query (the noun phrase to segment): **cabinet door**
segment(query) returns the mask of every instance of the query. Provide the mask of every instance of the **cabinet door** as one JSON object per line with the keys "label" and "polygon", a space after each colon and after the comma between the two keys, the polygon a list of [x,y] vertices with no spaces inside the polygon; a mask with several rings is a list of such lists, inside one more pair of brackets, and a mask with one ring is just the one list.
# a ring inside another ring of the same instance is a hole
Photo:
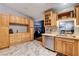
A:
{"label": "cabinet door", "polygon": [[26,33],[26,41],[30,41],[31,40],[30,37],[31,36],[30,33]]}
{"label": "cabinet door", "polygon": [[9,26],[9,17],[10,16],[6,15],[1,14],[0,17],[0,26]]}
{"label": "cabinet door", "polygon": [[79,25],[79,7],[76,7],[76,24]]}
{"label": "cabinet door", "polygon": [[25,18],[23,16],[21,19],[21,22],[22,20],[21,24],[25,24]]}
{"label": "cabinet door", "polygon": [[9,34],[8,27],[0,27],[0,34],[1,32],[0,37],[0,48],[10,47],[8,46],[10,45],[9,42],[10,44],[9,38]]}
{"label": "cabinet door", "polygon": [[11,15],[9,20],[11,24],[12,23],[16,23],[16,17]]}
{"label": "cabinet door", "polygon": [[52,13],[54,14],[50,14],[52,15],[51,18],[51,26],[56,26],[57,16],[57,14],[56,13]]}
{"label": "cabinet door", "polygon": [[25,24],[28,25],[29,23],[28,19],[26,17],[25,19]]}
{"label": "cabinet door", "polygon": [[10,34],[10,45],[12,45],[16,42],[14,41],[15,39],[14,34]]}
{"label": "cabinet door", "polygon": [[26,41],[25,34],[26,33],[22,33],[21,38],[22,36],[22,42],[25,42]]}
{"label": "cabinet door", "polygon": [[30,39],[33,40],[34,38],[34,28],[30,28]]}
{"label": "cabinet door", "polygon": [[74,43],[70,42],[63,41],[63,54],[71,56],[75,55],[74,54]]}
{"label": "cabinet door", "polygon": [[30,33],[33,34],[34,34],[34,28],[30,28]]}
{"label": "cabinet door", "polygon": [[19,18],[17,15],[15,18],[16,19],[16,23],[20,24],[18,23],[20,23]]}
{"label": "cabinet door", "polygon": [[9,15],[2,15],[2,26],[9,26]]}
{"label": "cabinet door", "polygon": [[30,20],[30,27],[34,27],[34,21],[32,20]]}
{"label": "cabinet door", "polygon": [[60,38],[55,38],[55,50],[58,52],[62,53],[62,39]]}

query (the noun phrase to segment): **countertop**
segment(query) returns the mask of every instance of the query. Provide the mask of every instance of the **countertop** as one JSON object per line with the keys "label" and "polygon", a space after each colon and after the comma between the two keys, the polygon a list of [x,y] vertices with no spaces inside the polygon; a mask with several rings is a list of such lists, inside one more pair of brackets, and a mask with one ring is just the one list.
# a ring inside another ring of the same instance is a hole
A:
{"label": "countertop", "polygon": [[56,33],[50,33],[52,34],[48,33],[44,33],[41,35],[50,36],[58,37],[65,38],[74,39],[79,40],[79,35],[74,35],[76,34],[71,35],[73,34],[64,35],[60,35]]}

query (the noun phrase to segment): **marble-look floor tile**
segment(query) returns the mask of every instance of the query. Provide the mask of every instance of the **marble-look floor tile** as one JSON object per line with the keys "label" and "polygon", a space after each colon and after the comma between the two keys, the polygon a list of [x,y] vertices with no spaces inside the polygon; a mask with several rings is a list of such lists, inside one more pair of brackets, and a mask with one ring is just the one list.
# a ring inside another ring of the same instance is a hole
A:
{"label": "marble-look floor tile", "polygon": [[23,43],[12,46],[9,48],[5,48],[7,49],[0,50],[0,55],[5,56],[56,56],[57,53],[50,51],[41,46],[40,42],[35,40],[34,41]]}

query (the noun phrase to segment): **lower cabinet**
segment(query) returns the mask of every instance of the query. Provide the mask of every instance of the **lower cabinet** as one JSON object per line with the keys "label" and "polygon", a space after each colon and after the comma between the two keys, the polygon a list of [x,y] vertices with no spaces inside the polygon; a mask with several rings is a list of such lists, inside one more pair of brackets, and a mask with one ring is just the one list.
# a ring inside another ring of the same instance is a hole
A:
{"label": "lower cabinet", "polygon": [[73,39],[66,38],[62,38],[56,37],[55,40],[55,51],[56,51],[65,55],[71,56],[75,56],[78,55],[78,41]]}
{"label": "lower cabinet", "polygon": [[74,54],[74,43],[73,42],[69,42],[63,41],[63,48],[62,46],[63,50],[63,54],[71,56],[75,55]]}
{"label": "lower cabinet", "polygon": [[18,43],[30,41],[31,40],[30,37],[30,33],[16,33],[14,34],[10,34],[10,45],[13,45]]}
{"label": "lower cabinet", "polygon": [[62,39],[60,38],[55,38],[55,51],[62,53]]}
{"label": "lower cabinet", "polygon": [[8,27],[4,26],[6,27],[0,27],[0,34],[1,32],[0,37],[0,49],[4,48],[9,47],[10,43],[9,45],[9,36]]}

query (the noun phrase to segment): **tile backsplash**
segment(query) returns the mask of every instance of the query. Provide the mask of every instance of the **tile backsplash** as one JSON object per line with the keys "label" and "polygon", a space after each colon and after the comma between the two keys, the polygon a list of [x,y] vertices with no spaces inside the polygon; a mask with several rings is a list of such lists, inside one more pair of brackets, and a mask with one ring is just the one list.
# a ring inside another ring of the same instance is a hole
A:
{"label": "tile backsplash", "polygon": [[[56,28],[50,27],[46,27],[45,29],[45,33],[55,33],[60,34],[59,28],[57,27],[58,28],[54,27]],[[75,27],[74,30],[74,35],[79,35],[79,27]]]}
{"label": "tile backsplash", "polygon": [[75,27],[75,32],[74,33],[75,35],[79,35],[79,27]]}

